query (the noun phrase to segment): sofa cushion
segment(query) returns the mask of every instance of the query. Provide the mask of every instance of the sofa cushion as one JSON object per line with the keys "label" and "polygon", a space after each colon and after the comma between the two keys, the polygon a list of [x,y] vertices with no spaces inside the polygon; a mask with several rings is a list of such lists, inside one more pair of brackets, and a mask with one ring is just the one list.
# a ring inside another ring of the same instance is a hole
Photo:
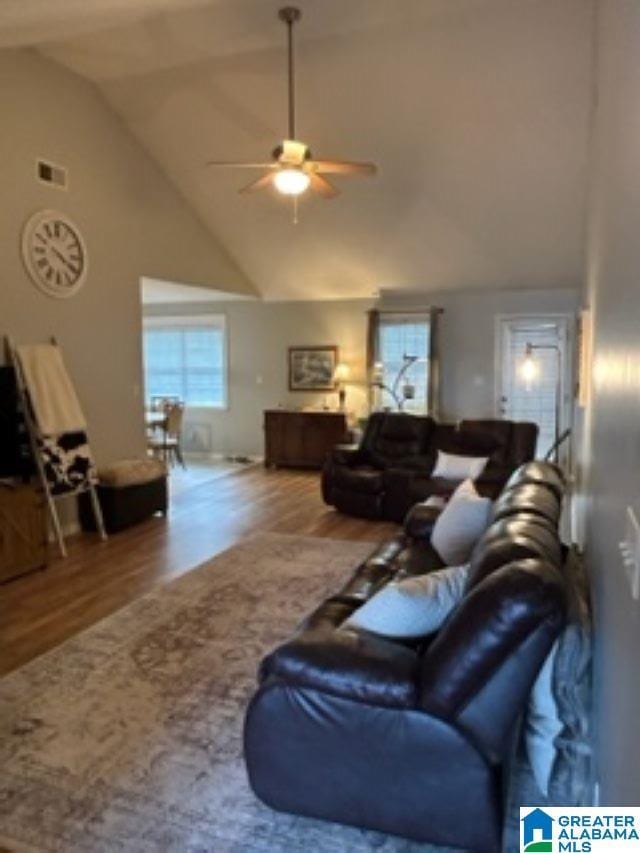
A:
{"label": "sofa cushion", "polygon": [[561,503],[554,493],[544,484],[530,484],[524,483],[506,488],[494,504],[492,519],[497,520],[516,514],[524,512],[542,516],[557,526],[561,511]]}
{"label": "sofa cushion", "polygon": [[361,492],[350,489],[344,489],[334,485],[331,492],[332,496],[333,504],[339,511],[344,512],[353,516],[375,520],[382,518],[384,493],[380,492],[376,493],[370,492]]}
{"label": "sofa cushion", "polygon": [[469,577],[469,589],[473,588],[485,578],[503,566],[515,561],[530,558],[539,558],[559,569],[562,563],[562,553],[557,533],[537,524],[524,521],[515,516],[507,520],[493,523],[476,545],[471,556],[471,571]]}
{"label": "sofa cushion", "polygon": [[422,542],[415,540],[408,540],[406,547],[402,550],[394,564],[395,570],[394,579],[399,579],[421,575],[444,568],[446,564],[430,542]]}
{"label": "sofa cushion", "polygon": [[337,466],[334,473],[334,483],[337,488],[352,491],[369,494],[380,494],[383,490],[383,475],[381,471],[371,466],[361,466],[353,468],[342,466]]}
{"label": "sofa cushion", "polygon": [[386,637],[402,639],[424,637],[437,631],[463,595],[469,569],[468,565],[449,567],[417,577],[412,577],[388,583],[359,608],[343,623],[343,627],[363,630]]}
{"label": "sofa cushion", "polygon": [[371,445],[369,453],[372,463],[380,467],[386,467],[395,463],[420,457],[424,452],[427,446],[433,423],[431,418],[400,413],[388,414],[380,424],[378,431]]}
{"label": "sofa cushion", "polygon": [[486,449],[491,461],[497,464],[508,464],[510,460],[510,448],[514,423],[507,420],[483,419],[485,420],[461,420],[457,435],[458,441],[465,443],[471,448],[476,446],[480,449],[483,445]]}
{"label": "sofa cushion", "polygon": [[553,492],[559,500],[561,499],[565,490],[565,484],[563,475],[560,468],[552,463],[541,461],[533,461],[519,467],[510,477],[507,483],[507,488],[518,485],[534,484],[545,486]]}

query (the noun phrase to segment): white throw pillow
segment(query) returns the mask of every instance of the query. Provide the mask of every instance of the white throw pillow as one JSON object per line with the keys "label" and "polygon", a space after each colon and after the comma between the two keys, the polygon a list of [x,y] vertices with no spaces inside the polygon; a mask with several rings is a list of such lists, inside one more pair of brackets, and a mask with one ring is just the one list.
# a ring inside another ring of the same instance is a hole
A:
{"label": "white throw pillow", "polygon": [[557,646],[556,642],[549,654],[532,688],[525,723],[525,740],[530,763],[535,780],[541,792],[547,797],[551,774],[556,755],[555,739],[563,728],[553,690],[553,673]]}
{"label": "white throw pillow", "polygon": [[434,508],[435,509],[443,509],[446,504],[446,499],[442,496],[437,495],[433,495],[423,501],[422,500],[422,505]]}
{"label": "white throw pillow", "polygon": [[439,450],[438,452],[436,464],[431,476],[449,480],[461,480],[469,478],[473,480],[480,476],[488,461],[489,457],[476,457],[462,456],[445,453]]}
{"label": "white throw pillow", "polygon": [[467,562],[476,543],[488,526],[492,504],[490,499],[479,496],[471,480],[466,480],[456,489],[451,498],[435,522],[431,537],[431,544],[445,563],[451,567]]}
{"label": "white throw pillow", "polygon": [[361,629],[390,638],[407,638],[427,636],[438,630],[446,618],[463,596],[469,570],[468,564],[439,570],[424,575],[389,583],[360,607],[343,623],[343,627]]}

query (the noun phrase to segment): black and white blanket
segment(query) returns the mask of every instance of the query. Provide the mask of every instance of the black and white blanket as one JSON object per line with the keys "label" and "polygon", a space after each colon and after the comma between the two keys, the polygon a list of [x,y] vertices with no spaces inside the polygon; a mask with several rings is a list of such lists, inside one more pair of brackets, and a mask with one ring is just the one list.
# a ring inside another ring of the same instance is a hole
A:
{"label": "black and white blanket", "polygon": [[96,472],[85,431],[64,433],[57,436],[50,436],[39,438],[38,443],[44,467],[45,475],[52,495],[56,496],[75,492],[86,488],[92,483],[96,483]]}

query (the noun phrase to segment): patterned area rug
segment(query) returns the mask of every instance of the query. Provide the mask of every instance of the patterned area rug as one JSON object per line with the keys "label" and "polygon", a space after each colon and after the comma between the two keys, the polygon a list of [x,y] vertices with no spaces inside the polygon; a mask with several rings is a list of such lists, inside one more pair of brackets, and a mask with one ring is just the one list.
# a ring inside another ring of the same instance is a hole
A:
{"label": "patterned area rug", "polygon": [[252,538],[169,584],[158,589],[0,681],[0,845],[12,851],[171,853],[241,853],[249,852],[326,853],[372,851],[409,853],[439,849],[377,834],[273,812],[256,799],[249,789],[242,758],[242,727],[245,707],[255,687],[256,666],[266,651],[287,636],[303,616],[340,583],[371,549],[372,544],[267,534]]}

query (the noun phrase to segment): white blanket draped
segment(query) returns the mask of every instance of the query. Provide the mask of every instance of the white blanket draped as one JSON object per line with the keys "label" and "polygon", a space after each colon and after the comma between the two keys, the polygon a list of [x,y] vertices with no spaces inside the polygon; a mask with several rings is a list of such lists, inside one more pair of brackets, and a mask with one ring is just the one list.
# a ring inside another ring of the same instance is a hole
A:
{"label": "white blanket draped", "polygon": [[61,350],[54,344],[31,344],[18,346],[17,353],[39,431],[44,436],[54,436],[86,429],[86,420],[74,388],[63,361]]}

